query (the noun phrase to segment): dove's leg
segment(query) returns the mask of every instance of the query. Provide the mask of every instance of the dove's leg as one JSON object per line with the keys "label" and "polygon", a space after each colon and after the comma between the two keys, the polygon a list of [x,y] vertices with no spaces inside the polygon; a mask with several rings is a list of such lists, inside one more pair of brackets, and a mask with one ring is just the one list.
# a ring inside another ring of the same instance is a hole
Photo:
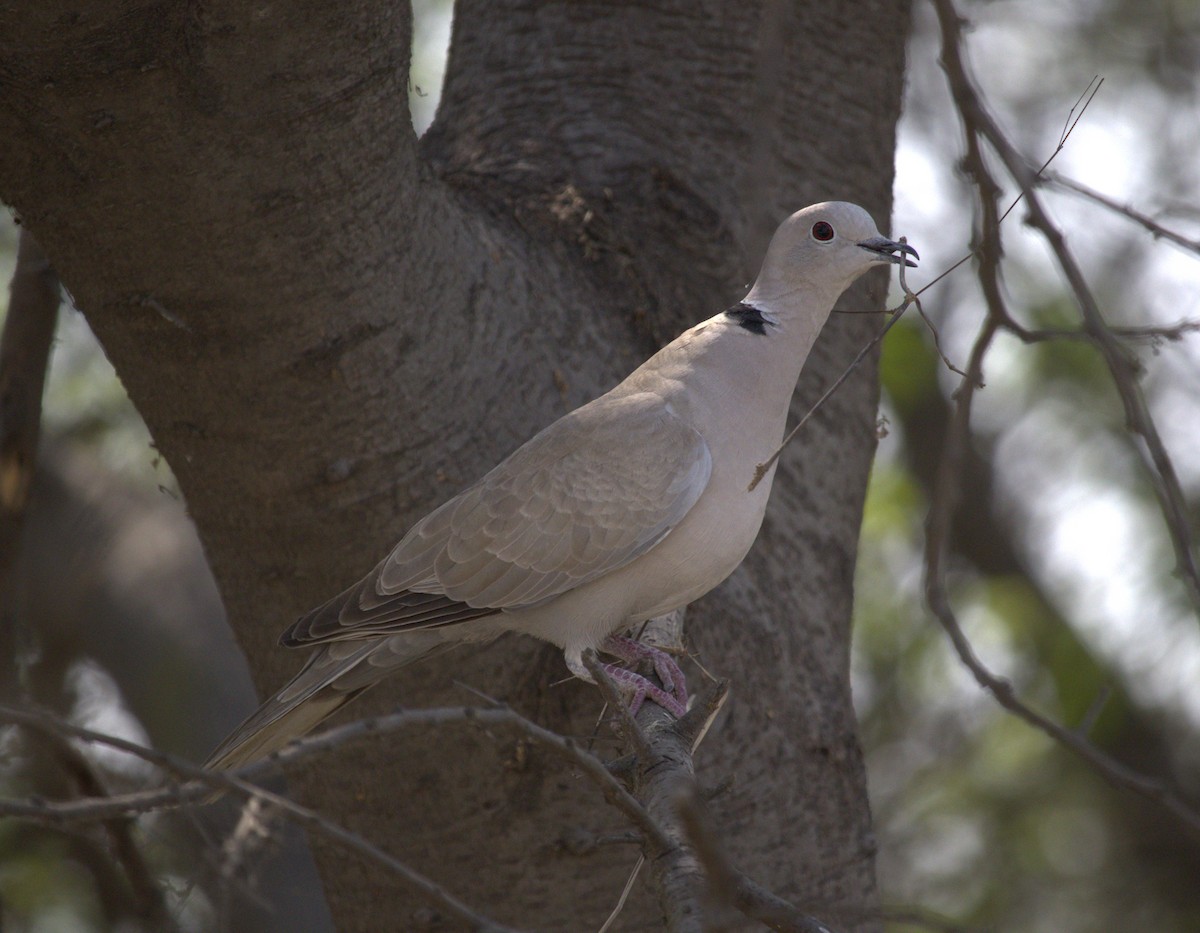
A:
{"label": "dove's leg", "polygon": [[620,664],[600,664],[600,668],[604,671],[621,692],[629,695],[629,716],[636,716],[647,696],[674,716],[683,716],[687,710],[678,700],[633,670],[621,667]]}
{"label": "dove's leg", "polygon": [[687,708],[673,696],[655,685],[644,676],[628,669],[615,664],[602,664],[601,667],[617,687],[630,696],[629,709],[631,715],[636,716],[644,700],[648,698],[677,717],[682,717]]}
{"label": "dove's leg", "polygon": [[644,699],[648,698],[677,716],[681,716],[687,710],[688,696],[685,677],[675,660],[666,652],[627,637],[611,636],[599,646],[603,651],[628,663],[636,663],[642,660],[650,660],[665,689],[661,689],[637,673],[614,665],[605,665],[606,672],[619,684],[635,688],[630,712],[635,715]]}
{"label": "dove's leg", "polygon": [[[629,662],[649,659],[654,662],[656,671],[671,692],[663,689],[636,672],[615,664],[601,663],[600,667],[621,691],[631,695],[630,712],[635,715],[647,697],[677,717],[682,716],[686,711],[687,692],[683,676],[677,664],[665,653],[626,638],[611,637],[599,646],[600,650]],[[590,683],[596,683],[583,661],[581,652],[569,650],[563,652],[568,669],[576,676]]]}

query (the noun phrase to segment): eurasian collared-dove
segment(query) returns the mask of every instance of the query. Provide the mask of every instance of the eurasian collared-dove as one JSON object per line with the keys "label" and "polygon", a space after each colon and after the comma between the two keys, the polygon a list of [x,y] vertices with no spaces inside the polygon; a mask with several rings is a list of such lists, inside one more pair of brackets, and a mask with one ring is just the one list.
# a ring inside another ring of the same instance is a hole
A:
{"label": "eurasian collared-dove", "polygon": [[867,212],[852,203],[826,202],[805,208],[783,221],[770,243],[758,278],[744,301],[684,332],[607,393],[561,418],[537,434],[476,483],[420,520],[367,577],[296,622],[282,637],[282,645],[315,649],[302,670],[214,751],[207,766],[227,769],[266,755],[307,731],[366,688],[406,664],[454,644],[487,640],[509,631],[533,635],[563,648],[569,670],[590,681],[581,654],[595,647],[627,660],[652,654],[667,693],[632,672],[609,666],[638,702],[647,695],[678,713],[686,699],[682,676],[666,655],[613,635],[635,623],[670,612],[707,593],[738,566],[759,533],[775,467],[749,492],[757,464],[767,461],[780,441],[799,372],[837,298],[861,273],[880,263],[903,263],[914,250],[881,236]]}

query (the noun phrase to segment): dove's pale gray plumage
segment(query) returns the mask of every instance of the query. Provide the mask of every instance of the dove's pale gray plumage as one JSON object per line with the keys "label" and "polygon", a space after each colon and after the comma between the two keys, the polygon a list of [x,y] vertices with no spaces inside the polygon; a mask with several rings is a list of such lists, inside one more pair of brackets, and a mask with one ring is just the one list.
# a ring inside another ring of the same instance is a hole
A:
{"label": "dove's pale gray plumage", "polygon": [[606,394],[561,418],[536,435],[475,484],[418,522],[374,570],[354,586],[299,620],[282,638],[283,645],[315,649],[304,669],[212,753],[208,766],[227,768],[261,757],[307,731],[361,691],[407,663],[454,644],[488,640],[510,630],[532,635],[562,647],[570,670],[589,679],[580,655],[632,624],[667,613],[710,591],[737,567],[758,535],[775,469],[749,492],[756,465],[767,460],[781,441],[791,397],[804,361],[839,295],[863,272],[880,263],[901,262],[912,249],[882,237],[867,212],[852,203],[828,202],[804,208],[783,222],[771,241],[758,278],[744,301],[683,333]]}

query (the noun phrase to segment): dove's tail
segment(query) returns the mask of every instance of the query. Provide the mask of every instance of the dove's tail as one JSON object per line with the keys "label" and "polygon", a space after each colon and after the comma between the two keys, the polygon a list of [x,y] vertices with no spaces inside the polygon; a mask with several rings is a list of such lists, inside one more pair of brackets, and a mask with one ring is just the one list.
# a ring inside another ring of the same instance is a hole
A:
{"label": "dove's tail", "polygon": [[347,703],[396,669],[451,645],[432,633],[426,638],[410,636],[330,643],[316,650],[298,674],[248,718],[212,752],[204,767],[209,769],[230,770],[266,757],[311,730]]}

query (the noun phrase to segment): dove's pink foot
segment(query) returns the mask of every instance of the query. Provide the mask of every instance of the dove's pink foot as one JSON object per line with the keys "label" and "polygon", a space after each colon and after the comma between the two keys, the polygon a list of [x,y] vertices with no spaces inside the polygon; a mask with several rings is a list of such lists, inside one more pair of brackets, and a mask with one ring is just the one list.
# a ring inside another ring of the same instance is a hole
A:
{"label": "dove's pink foot", "polygon": [[623,636],[610,636],[600,647],[602,651],[628,663],[636,663],[643,660],[650,660],[664,687],[660,688],[645,677],[631,670],[611,664],[603,665],[604,670],[615,683],[631,692],[630,713],[636,716],[644,700],[648,698],[677,717],[681,716],[687,711],[688,696],[685,679],[681,669],[671,656],[662,650]]}

